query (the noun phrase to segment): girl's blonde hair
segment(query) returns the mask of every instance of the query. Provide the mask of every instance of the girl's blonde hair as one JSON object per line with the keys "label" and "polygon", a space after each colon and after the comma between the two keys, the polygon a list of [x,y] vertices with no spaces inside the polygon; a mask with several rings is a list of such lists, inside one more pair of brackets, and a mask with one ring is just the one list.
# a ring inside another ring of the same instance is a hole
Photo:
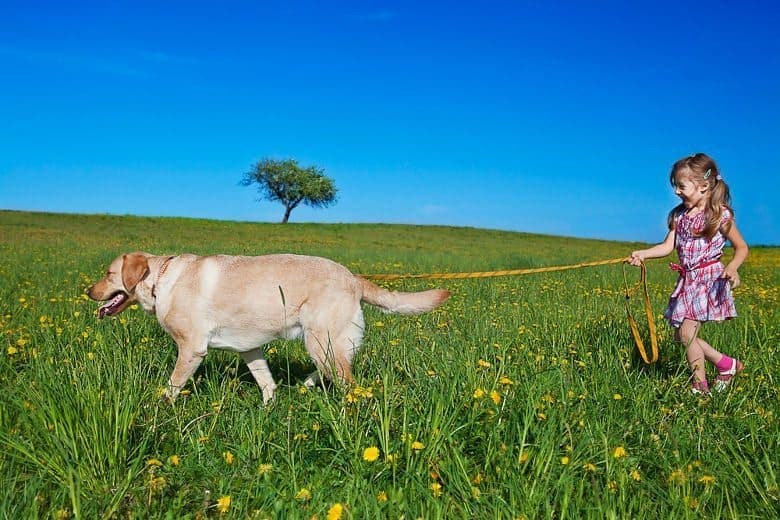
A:
{"label": "girl's blonde hair", "polygon": [[[699,235],[711,240],[721,226],[721,220],[724,209],[730,210],[733,219],[734,212],[731,206],[731,198],[728,186],[722,177],[715,161],[705,153],[697,153],[676,161],[671,169],[670,178],[671,185],[676,186],[676,178],[684,176],[694,183],[697,187],[706,189],[710,191],[710,196],[705,209],[705,225],[702,230],[698,230]],[[669,229],[674,229],[678,218],[685,210],[684,204],[681,203],[670,212],[668,219]],[[731,220],[725,224],[726,232],[730,226]]]}

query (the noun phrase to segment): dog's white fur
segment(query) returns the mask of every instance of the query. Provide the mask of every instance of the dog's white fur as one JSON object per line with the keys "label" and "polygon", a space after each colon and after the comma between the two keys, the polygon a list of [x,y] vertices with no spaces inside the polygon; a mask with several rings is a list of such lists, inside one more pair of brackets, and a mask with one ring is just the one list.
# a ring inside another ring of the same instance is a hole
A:
{"label": "dog's white fur", "polygon": [[[324,258],[285,254],[250,257],[219,255],[205,257],[188,254],[170,257],[137,252],[119,256],[110,265],[105,276],[86,291],[91,299],[110,302],[101,307],[99,316],[120,314],[130,303],[137,301],[146,312],[155,314],[160,324],[174,339],[178,347],[178,357],[166,390],[166,396],[172,401],[195,372],[210,347],[238,352],[247,364],[262,392],[265,404],[273,398],[276,387],[261,346],[274,339],[303,337],[308,352],[320,373],[328,379],[337,378],[345,382],[352,382],[352,360],[362,341],[364,324],[361,301],[377,306],[387,312],[414,314],[430,311],[445,302],[451,293],[442,289],[411,293],[389,291],[353,274],[342,265]],[[306,385],[316,384],[316,373],[307,379]]]}

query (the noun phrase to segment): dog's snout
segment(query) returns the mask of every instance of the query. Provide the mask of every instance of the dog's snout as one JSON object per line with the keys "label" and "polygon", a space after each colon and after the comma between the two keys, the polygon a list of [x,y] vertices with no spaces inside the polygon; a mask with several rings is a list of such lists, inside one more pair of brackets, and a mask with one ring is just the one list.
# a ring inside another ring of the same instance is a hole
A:
{"label": "dog's snout", "polygon": [[96,284],[87,288],[85,292],[88,296],[90,298],[97,301],[101,299],[100,298],[96,293]]}

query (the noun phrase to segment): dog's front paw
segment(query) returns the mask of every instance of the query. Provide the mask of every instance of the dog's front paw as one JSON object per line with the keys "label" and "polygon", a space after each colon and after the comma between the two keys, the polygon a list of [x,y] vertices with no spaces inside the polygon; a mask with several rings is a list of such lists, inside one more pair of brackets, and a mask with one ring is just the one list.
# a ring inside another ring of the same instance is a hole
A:
{"label": "dog's front paw", "polygon": [[305,379],[303,383],[304,387],[311,389],[317,386],[322,386],[322,380],[319,371],[314,371]]}
{"label": "dog's front paw", "polygon": [[275,396],[275,388],[266,387],[262,389],[263,403],[264,407],[266,407],[273,403]]}

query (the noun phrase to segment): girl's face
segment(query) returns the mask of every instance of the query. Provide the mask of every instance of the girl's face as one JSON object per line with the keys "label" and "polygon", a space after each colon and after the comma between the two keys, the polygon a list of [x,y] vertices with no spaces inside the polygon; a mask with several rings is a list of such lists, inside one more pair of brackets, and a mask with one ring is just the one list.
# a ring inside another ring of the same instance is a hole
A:
{"label": "girl's face", "polygon": [[697,208],[703,210],[706,204],[708,193],[707,186],[703,186],[695,182],[687,175],[676,175],[674,185],[675,193],[681,198],[682,202],[687,209]]}

